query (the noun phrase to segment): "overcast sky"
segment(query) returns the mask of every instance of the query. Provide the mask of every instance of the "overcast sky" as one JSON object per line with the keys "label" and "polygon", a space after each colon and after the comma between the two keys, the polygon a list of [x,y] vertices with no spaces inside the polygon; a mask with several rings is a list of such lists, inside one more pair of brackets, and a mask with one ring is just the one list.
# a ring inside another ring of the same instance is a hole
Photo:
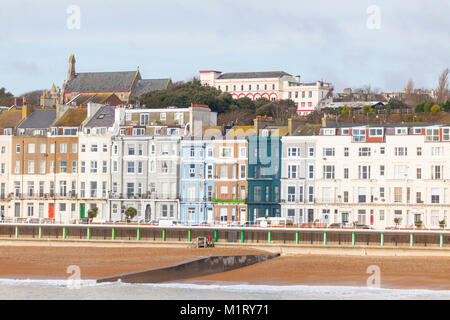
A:
{"label": "overcast sky", "polygon": [[[50,88],[53,82],[60,87],[67,76],[68,58],[72,52],[76,57],[77,72],[100,71],[130,71],[140,67],[143,78],[158,78],[171,77],[173,81],[186,80],[198,75],[198,71],[211,69],[226,72],[249,71],[285,71],[293,75],[301,75],[303,81],[323,80],[331,82],[339,92],[346,87],[359,87],[367,85],[386,91],[402,89],[411,77],[417,88],[436,88],[438,75],[450,64],[450,0],[418,1],[350,0],[346,1],[256,0],[133,0],[124,1],[104,0],[32,0],[24,1],[0,0],[0,85],[17,95],[33,90]],[[69,29],[67,23],[74,27],[74,12],[66,13],[70,5],[77,5],[80,10],[80,29]]]}

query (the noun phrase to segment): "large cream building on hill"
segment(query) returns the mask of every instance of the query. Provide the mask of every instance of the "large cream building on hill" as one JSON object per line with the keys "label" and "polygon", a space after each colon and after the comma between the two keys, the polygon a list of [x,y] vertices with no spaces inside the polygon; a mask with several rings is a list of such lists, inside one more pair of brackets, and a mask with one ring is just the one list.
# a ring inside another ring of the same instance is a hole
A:
{"label": "large cream building on hill", "polygon": [[332,92],[333,88],[331,84],[323,81],[319,81],[308,83],[300,82],[300,76],[293,76],[283,71],[261,72],[248,72],[224,73],[217,71],[200,71],[200,80],[203,85],[212,86],[224,92],[228,92],[236,99],[247,97],[253,100],[264,98],[273,101],[278,101],[284,99],[290,99],[294,101],[297,107],[297,113],[300,115],[306,115],[327,105],[332,101]]}

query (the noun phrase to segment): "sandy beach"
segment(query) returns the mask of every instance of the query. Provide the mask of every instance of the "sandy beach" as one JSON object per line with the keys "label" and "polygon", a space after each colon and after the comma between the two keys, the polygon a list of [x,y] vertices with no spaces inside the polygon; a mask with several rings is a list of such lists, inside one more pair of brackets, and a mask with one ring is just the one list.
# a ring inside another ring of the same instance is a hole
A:
{"label": "sandy beach", "polygon": [[[187,280],[191,282],[232,282],[258,284],[291,285],[296,284],[311,285],[366,286],[366,281],[370,274],[366,273],[368,266],[375,265],[381,269],[381,288],[394,288],[450,290],[450,257],[390,257],[311,255],[298,255],[294,256],[284,256],[271,260],[235,270]],[[252,254],[265,253],[257,250],[241,248],[222,248],[204,249],[170,248],[70,247],[42,247],[2,246],[0,250],[0,278],[30,279],[65,279],[70,275],[66,272],[69,265],[79,265],[82,279],[91,279],[170,265],[199,256]]]}
{"label": "sandy beach", "polygon": [[16,246],[0,246],[0,278],[10,278],[21,279],[25,278],[44,279],[66,279],[70,274],[66,273],[69,265],[76,265],[80,267],[81,279],[94,279],[124,273],[171,265],[200,256],[257,254],[266,252],[251,249],[229,248],[199,249],[189,248],[157,248],[103,247],[51,247],[45,246],[41,247],[33,246],[28,247]]}
{"label": "sandy beach", "polygon": [[244,282],[252,284],[301,285],[362,286],[367,286],[367,280],[372,274],[366,273],[368,267],[374,265],[380,267],[380,282],[382,288],[402,289],[417,289],[450,290],[450,257],[386,257],[315,255],[297,255],[295,256],[285,256],[243,268],[221,273],[197,278],[192,280],[201,281],[226,282]]}

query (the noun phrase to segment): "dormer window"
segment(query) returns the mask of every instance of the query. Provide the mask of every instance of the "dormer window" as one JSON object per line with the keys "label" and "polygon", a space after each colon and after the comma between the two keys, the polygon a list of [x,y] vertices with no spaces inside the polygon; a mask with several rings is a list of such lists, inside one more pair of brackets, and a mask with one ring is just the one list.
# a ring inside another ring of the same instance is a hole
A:
{"label": "dormer window", "polygon": [[396,128],[396,135],[407,135],[407,128]]}
{"label": "dormer window", "polygon": [[145,135],[145,129],[143,128],[135,128],[134,131],[134,135],[138,136],[142,136]]}
{"label": "dormer window", "polygon": [[364,129],[353,129],[353,141],[356,142],[365,142],[365,138],[366,130]]}
{"label": "dormer window", "polygon": [[436,129],[426,129],[426,139],[425,141],[429,142],[434,141],[438,141],[440,140],[439,133],[439,128],[434,128]]}
{"label": "dormer window", "polygon": [[143,126],[147,126],[149,123],[149,114],[141,114],[140,117],[140,125]]}
{"label": "dormer window", "polygon": [[450,139],[450,128],[443,128],[442,131],[443,133],[442,137],[442,141],[449,141]]}
{"label": "dormer window", "polygon": [[77,135],[77,133],[78,129],[76,128],[65,128],[63,131],[63,135]]}
{"label": "dormer window", "polygon": [[413,132],[414,132],[415,135],[419,135],[422,134],[422,128],[414,128]]}
{"label": "dormer window", "polygon": [[334,128],[332,129],[326,128],[328,129],[323,129],[323,135],[329,136],[334,135],[335,135],[336,130]]}
{"label": "dormer window", "polygon": [[369,136],[374,137],[379,137],[383,136],[383,129],[381,128],[373,128],[369,129]]}

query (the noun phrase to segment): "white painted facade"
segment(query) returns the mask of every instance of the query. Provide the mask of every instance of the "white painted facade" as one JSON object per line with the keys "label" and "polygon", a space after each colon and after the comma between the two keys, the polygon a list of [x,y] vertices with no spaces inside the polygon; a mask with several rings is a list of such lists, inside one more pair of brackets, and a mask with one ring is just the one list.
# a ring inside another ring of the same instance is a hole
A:
{"label": "white painted facade", "polygon": [[98,207],[98,212],[96,220],[103,221],[109,220],[109,214],[108,201],[111,188],[111,155],[112,143],[111,139],[112,135],[111,128],[104,128],[105,132],[100,128],[93,128],[88,130],[85,128],[83,132],[79,134],[79,153],[78,168],[77,191],[78,197],[85,206],[86,217],[88,211],[94,207]]}
{"label": "white painted facade", "polygon": [[282,162],[281,185],[281,212],[282,216],[287,221],[296,224],[306,224],[314,222],[315,218],[315,189],[316,185],[315,181],[316,163],[316,137],[306,136],[286,136],[282,138]]}
{"label": "white painted facade", "polygon": [[[423,129],[419,127],[400,127],[383,128],[379,127],[368,128],[360,127],[329,129],[322,128],[322,134],[327,130],[331,134],[334,129],[338,135],[322,135],[317,137],[316,178],[316,203],[317,219],[326,224],[341,223],[348,225],[355,223],[379,229],[395,226],[394,218],[401,218],[399,227],[415,227],[415,221],[420,220],[427,227],[439,227],[439,221],[444,219],[448,222],[450,210],[450,173],[447,159],[450,154],[449,128],[438,126],[433,127],[427,126]],[[355,130],[371,130],[376,135],[377,128],[381,142],[363,142],[355,141]],[[448,133],[443,135],[426,136],[426,132],[438,132],[445,129]],[[426,141],[436,139],[443,139],[444,136],[446,141]],[[350,135],[341,135],[345,129]]]}

